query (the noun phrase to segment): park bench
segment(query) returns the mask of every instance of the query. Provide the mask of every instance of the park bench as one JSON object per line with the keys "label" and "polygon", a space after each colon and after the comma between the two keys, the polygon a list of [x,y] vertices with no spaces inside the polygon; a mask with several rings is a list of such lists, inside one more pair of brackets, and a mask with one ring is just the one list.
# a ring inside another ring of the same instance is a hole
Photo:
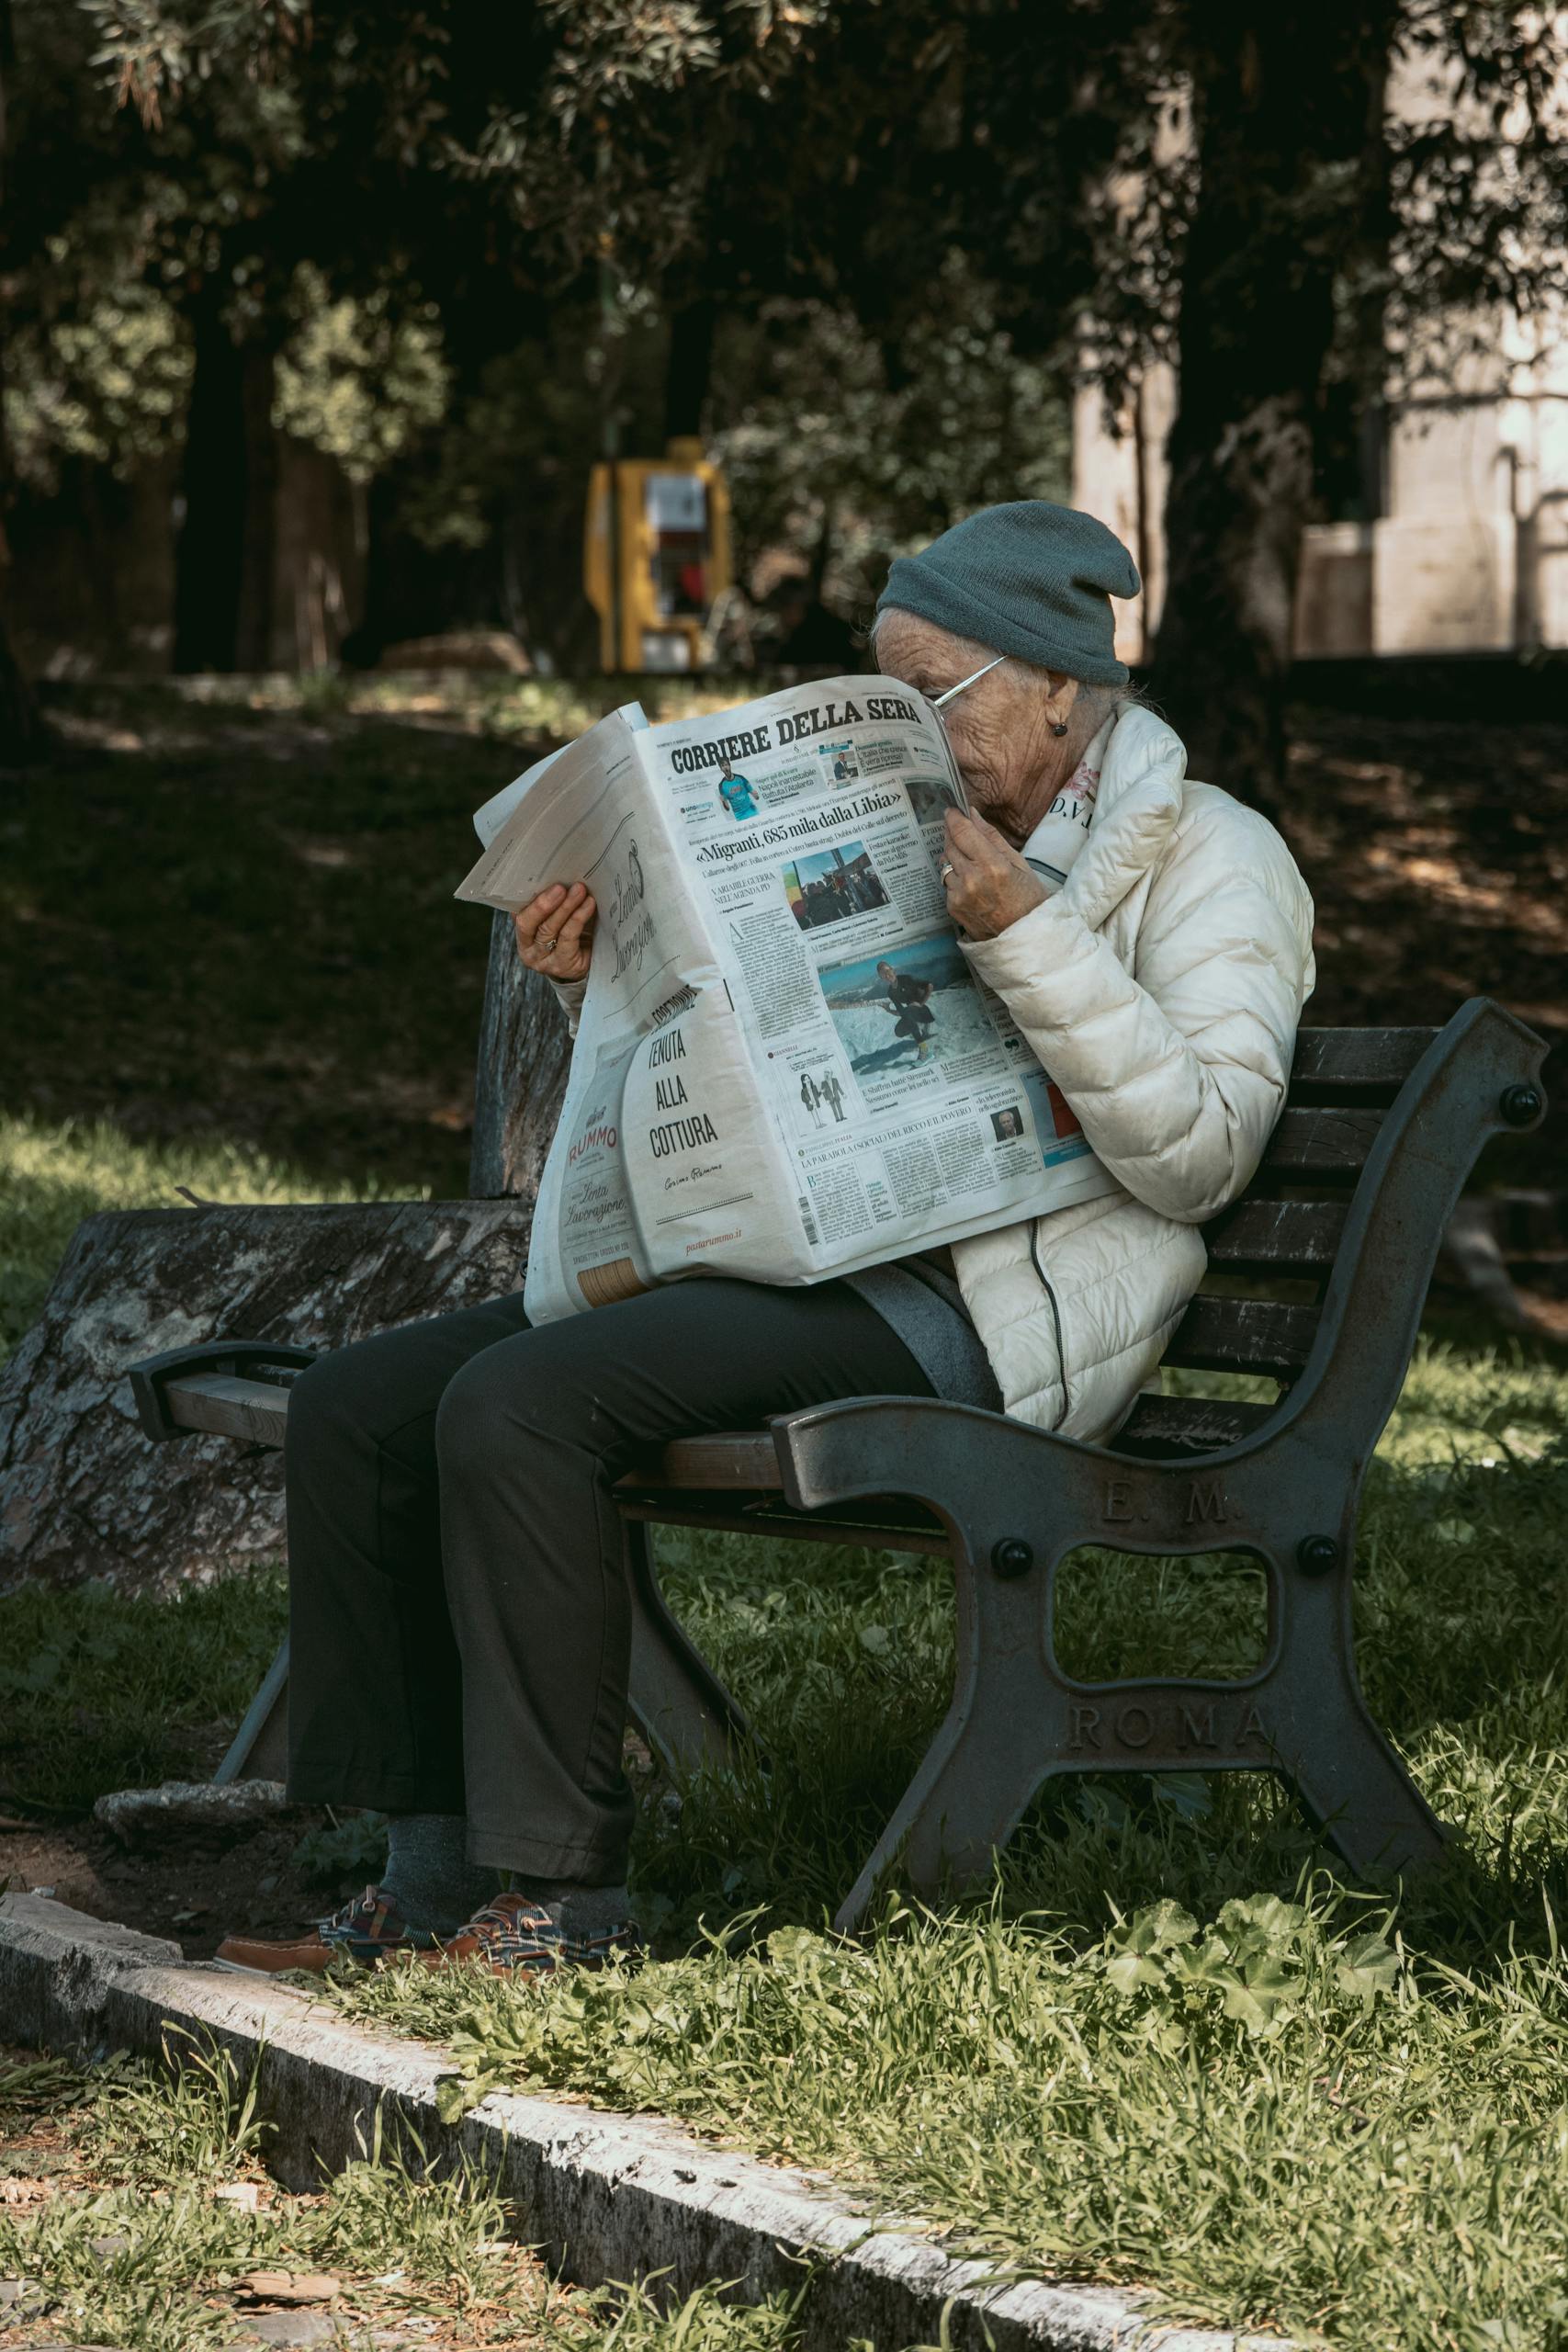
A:
{"label": "park bench", "polygon": [[[1273,1402],[1145,1394],[1109,1445],[1086,1445],[988,1412],[924,1399],[861,1397],[783,1415],[761,1430],[679,1440],[631,1468],[617,1484],[634,1607],[630,1710],[652,1748],[678,1772],[721,1759],[747,1732],[742,1712],[674,1621],[660,1592],[648,1529],[661,1523],[947,1555],[956,1584],[956,1676],[947,1716],[838,1917],[852,1928],[894,1862],[918,1890],[983,1874],[1047,1776],[1071,1772],[1273,1770],[1357,1874],[1408,1870],[1440,1855],[1444,1832],[1364,1704],[1353,1659],[1351,1576],[1360,1484],[1404,1376],[1444,1224],[1482,1147],[1495,1133],[1534,1127],[1544,1114],[1541,1040],[1493,1001],[1472,1000],[1442,1029],[1306,1029],[1299,1036],[1288,1100],[1254,1182],[1205,1228],[1211,1274],[1178,1329],[1165,1362],[1197,1372],[1264,1375],[1279,1387]],[[1261,1664],[1239,1679],[1151,1678],[1089,1684],[1061,1670],[1052,1634],[1055,1578],[1070,1553],[1093,1544],[1156,1556],[1242,1552],[1260,1562],[1268,1586],[1268,1634]],[[155,1440],[203,1430],[276,1447],[284,1441],[289,1386],[310,1351],[222,1340],[150,1360],[131,1374],[142,1427]],[[287,1650],[271,1668],[217,1777],[281,1771]]]}

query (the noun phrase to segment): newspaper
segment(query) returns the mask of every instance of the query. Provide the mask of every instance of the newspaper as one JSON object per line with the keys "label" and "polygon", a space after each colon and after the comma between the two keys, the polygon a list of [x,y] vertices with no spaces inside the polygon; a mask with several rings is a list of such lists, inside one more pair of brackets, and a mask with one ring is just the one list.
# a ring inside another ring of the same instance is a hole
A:
{"label": "newspaper", "polygon": [[809,1284],[1105,1193],[1113,1184],[999,1000],[976,980],[960,951],[939,877],[945,811],[965,798],[940,718],[913,689],[875,676],[848,676],[802,685],[716,715],[653,726],[629,704],[497,795],[475,817],[484,851],[457,896],[513,912],[554,881],[584,880],[598,904],[593,945],[566,1096],[536,1202],[525,1304],[537,1323],[632,1295],[660,1281],[707,1270],[777,1284]]}

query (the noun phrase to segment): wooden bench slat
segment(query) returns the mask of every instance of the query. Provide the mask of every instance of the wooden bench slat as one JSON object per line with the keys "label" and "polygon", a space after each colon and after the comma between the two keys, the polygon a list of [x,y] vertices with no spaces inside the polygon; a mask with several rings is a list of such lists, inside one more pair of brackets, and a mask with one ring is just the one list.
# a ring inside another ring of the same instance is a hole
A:
{"label": "wooden bench slat", "polygon": [[1129,1418],[1112,1442],[1114,1451],[1153,1458],[1173,1454],[1203,1454],[1235,1443],[1248,1436],[1279,1409],[1278,1404],[1151,1395],[1140,1397]]}
{"label": "wooden bench slat", "polygon": [[773,1436],[764,1431],[709,1433],[679,1440],[650,1453],[647,1462],[629,1475],[626,1483],[678,1489],[761,1492],[780,1489],[783,1482]]}
{"label": "wooden bench slat", "polygon": [[1329,1106],[1289,1107],[1281,1114],[1263,1159],[1262,1169],[1269,1173],[1312,1179],[1359,1175],[1382,1127],[1384,1114],[1382,1109]]}
{"label": "wooden bench slat", "polygon": [[1348,1203],[1337,1201],[1276,1201],[1246,1199],[1202,1228],[1211,1263],[1221,1268],[1266,1272],[1297,1268],[1325,1269],[1333,1264],[1348,1215]]}
{"label": "wooden bench slat", "polygon": [[1317,1086],[1387,1089],[1402,1085],[1438,1034],[1432,1027],[1304,1029],[1298,1033],[1292,1080]]}
{"label": "wooden bench slat", "polygon": [[288,1407],[288,1389],[231,1375],[205,1374],[169,1382],[164,1392],[169,1416],[179,1428],[240,1439],[266,1447],[283,1447]]}
{"label": "wooden bench slat", "polygon": [[670,1490],[625,1481],[615,1488],[617,1508],[626,1519],[755,1535],[773,1535],[826,1543],[948,1555],[952,1543],[941,1521],[910,1498],[893,1497],[838,1505],[815,1513],[792,1510],[777,1492],[749,1497],[738,1490]]}
{"label": "wooden bench slat", "polygon": [[1198,1369],[1258,1373],[1287,1380],[1293,1379],[1304,1364],[1318,1326],[1317,1307],[1267,1300],[1199,1295],[1189,1307],[1166,1354],[1166,1363]]}

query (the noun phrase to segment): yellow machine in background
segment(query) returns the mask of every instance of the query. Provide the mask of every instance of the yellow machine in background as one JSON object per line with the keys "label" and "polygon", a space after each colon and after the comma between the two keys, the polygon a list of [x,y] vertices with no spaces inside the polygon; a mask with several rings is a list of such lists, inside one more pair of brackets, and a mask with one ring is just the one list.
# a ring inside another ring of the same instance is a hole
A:
{"label": "yellow machine in background", "polygon": [[663,459],[616,460],[596,464],[591,475],[584,544],[584,591],[599,616],[602,663],[608,672],[679,672],[698,668],[708,615],[731,579],[728,494],[721,471],[704,458],[698,439],[672,440]]}

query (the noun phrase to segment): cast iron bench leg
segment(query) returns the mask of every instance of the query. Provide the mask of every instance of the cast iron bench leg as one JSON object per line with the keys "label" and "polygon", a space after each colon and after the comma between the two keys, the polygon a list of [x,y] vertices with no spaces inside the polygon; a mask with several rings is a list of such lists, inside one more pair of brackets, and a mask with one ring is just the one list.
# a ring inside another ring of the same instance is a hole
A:
{"label": "cast iron bench leg", "polygon": [[287,1771],[287,1701],[289,1647],[287,1636],[268,1668],[225,1756],[213,1775],[214,1785],[224,1785],[242,1779],[285,1780]]}
{"label": "cast iron bench leg", "polygon": [[1289,1777],[1306,1815],[1321,1830],[1354,1875],[1372,1878],[1387,1873],[1405,1873],[1441,1860],[1450,1838],[1370,1720],[1359,1711],[1342,1706],[1325,1722],[1314,1753],[1296,1753]]}
{"label": "cast iron bench leg", "polygon": [[1040,1667],[1039,1577],[1004,1584],[987,1575],[960,1541],[954,1547],[956,1654],[953,1694],[947,1715],[834,1922],[840,1933],[859,1927],[881,1879],[896,1866],[920,1893],[934,1893],[945,1877],[960,1883],[983,1878],[1005,1846],[1050,1766],[1041,1734],[1043,1674]]}
{"label": "cast iron bench leg", "polygon": [[[1348,1504],[1331,1572],[1314,1574],[1295,1558],[1300,1530],[1333,1526],[1314,1453],[1283,1437],[1233,1450],[1194,1468],[1125,1461],[958,1407],[867,1399],[784,1418],[776,1427],[787,1498],[800,1509],[842,1503],[878,1483],[919,1496],[952,1530],[956,1625],[954,1694],[944,1724],[838,1917],[844,1930],[859,1924],[882,1876],[894,1866],[919,1892],[984,1875],[1047,1777],[1088,1770],[1271,1770],[1288,1783],[1353,1871],[1388,1872],[1441,1858],[1442,1829],[1366,1711],[1355,1675],[1349,1591],[1354,1516]],[[1253,1675],[1233,1680],[1149,1679],[1088,1685],[1065,1677],[1054,1658],[1050,1623],[1056,1565],[1081,1543],[1112,1540],[1125,1523],[1152,1555],[1240,1548],[1267,1562],[1272,1580],[1270,1653]]]}
{"label": "cast iron bench leg", "polygon": [[677,1777],[731,1759],[737,1745],[751,1736],[743,1713],[670,1611],[659,1584],[648,1525],[627,1519],[624,1523],[632,1624],[629,1705],[636,1723],[659,1759]]}
{"label": "cast iron bench leg", "polygon": [[1352,1659],[1331,1676],[1297,1633],[1294,1661],[1288,1652],[1272,1679],[1269,1706],[1280,1747],[1274,1764],[1314,1826],[1320,1829],[1354,1875],[1371,1877],[1424,1868],[1443,1859],[1452,1835],[1434,1814],[1361,1701]]}

